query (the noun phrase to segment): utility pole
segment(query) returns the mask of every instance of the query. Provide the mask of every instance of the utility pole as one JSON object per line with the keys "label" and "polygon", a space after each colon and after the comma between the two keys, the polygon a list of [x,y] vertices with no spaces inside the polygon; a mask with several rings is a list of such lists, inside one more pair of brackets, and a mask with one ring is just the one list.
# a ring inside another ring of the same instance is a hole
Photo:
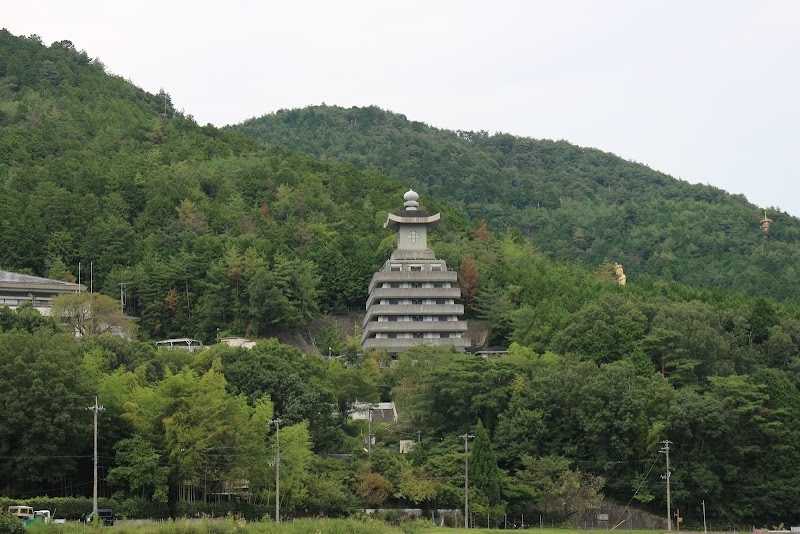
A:
{"label": "utility pole", "polygon": [[706,513],[704,499],[702,502],[703,517],[704,529],[704,534],[707,534],[706,517]]}
{"label": "utility pole", "polygon": [[659,452],[665,453],[666,463],[666,474],[661,476],[666,479],[666,493],[667,515],[667,527],[668,533],[672,531],[671,507],[670,494],[670,478],[669,453],[669,447],[672,442],[668,440],[664,440],[661,442],[664,446]]}
{"label": "utility pole", "polygon": [[368,408],[368,452],[368,456],[371,456],[372,434],[371,430],[372,416],[373,405],[371,403]]}
{"label": "utility pole", "polygon": [[366,410],[368,413],[368,426],[367,445],[366,452],[371,456],[372,433],[371,429],[372,417],[372,412],[375,407],[375,405],[371,403],[360,402],[356,400],[352,405],[353,409],[358,413],[361,413]]}
{"label": "utility pole", "polygon": [[126,290],[126,286],[130,284],[130,282],[122,282],[124,283],[119,283],[120,289],[120,298],[121,310],[124,316],[124,309],[126,302],[126,294],[125,296]]}
{"label": "utility pole", "polygon": [[464,470],[465,486],[465,529],[469,529],[469,519],[468,496],[469,491],[468,476],[468,440],[475,437],[472,435],[466,433],[458,437],[464,438],[465,456],[465,466]]}
{"label": "utility pole", "polygon": [[279,417],[271,421],[276,427],[276,461],[275,459],[276,484],[275,519],[276,523],[280,524],[280,446],[280,441],[279,436],[280,424],[282,421]]}
{"label": "utility pole", "polygon": [[104,406],[99,406],[97,396],[95,396],[95,402],[93,406],[87,407],[87,409],[93,412],[94,426],[94,465],[93,488],[93,521],[96,524],[99,519],[98,516],[98,413],[105,410]]}

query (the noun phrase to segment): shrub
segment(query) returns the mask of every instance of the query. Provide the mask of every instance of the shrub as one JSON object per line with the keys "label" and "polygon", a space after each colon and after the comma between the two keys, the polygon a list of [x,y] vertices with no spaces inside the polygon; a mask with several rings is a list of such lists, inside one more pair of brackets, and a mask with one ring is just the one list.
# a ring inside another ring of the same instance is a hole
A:
{"label": "shrub", "polygon": [[267,505],[259,505],[242,502],[223,501],[223,502],[206,503],[200,502],[178,502],[175,506],[175,512],[178,517],[224,517],[229,516],[238,517],[242,517],[250,521],[254,521],[270,515],[274,507]]}
{"label": "shrub", "polygon": [[22,522],[16,517],[4,511],[0,510],[0,532],[7,534],[25,534],[25,529]]}
{"label": "shrub", "polygon": [[118,507],[114,508],[116,517],[128,519],[166,519],[170,517],[170,512],[167,503],[154,502],[146,499],[133,498],[118,501]]}
{"label": "shrub", "polygon": [[414,534],[419,532],[423,532],[432,528],[436,525],[430,520],[422,518],[415,518],[404,522],[400,524],[400,528],[404,534]]}

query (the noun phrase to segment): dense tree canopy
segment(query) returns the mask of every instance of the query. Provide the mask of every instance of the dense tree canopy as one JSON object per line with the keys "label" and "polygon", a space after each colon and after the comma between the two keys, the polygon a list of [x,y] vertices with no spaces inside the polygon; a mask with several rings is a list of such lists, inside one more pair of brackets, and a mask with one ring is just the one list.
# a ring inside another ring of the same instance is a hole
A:
{"label": "dense tree canopy", "polygon": [[246,121],[229,129],[249,134],[267,145],[302,151],[323,160],[347,161],[362,170],[373,170],[414,184],[414,189],[455,203],[471,217],[485,219],[493,229],[516,228],[551,257],[595,265],[607,261],[623,263],[630,281],[645,275],[705,288],[734,287],[745,293],[800,303],[800,287],[796,266],[800,261],[800,225],[796,218],[772,208],[768,215],[775,222],[766,235],[758,229],[764,211],[747,202],[743,196],[730,194],[709,185],[690,184],[612,154],[559,141],[516,137],[505,133],[441,130],[376,107],[350,108],[324,105],[281,111]]}
{"label": "dense tree canopy", "polygon": [[[345,514],[364,506],[460,507],[463,502],[463,433],[475,433],[472,461],[476,508],[497,514],[521,512],[564,520],[595,510],[602,498],[660,513],[666,498],[656,468],[661,440],[673,441],[673,497],[689,520],[699,520],[696,502],[713,495],[712,519],[746,523],[799,521],[800,327],[798,220],[777,212],[769,235],[756,230],[757,210],[743,199],[704,185],[691,185],[596,150],[499,134],[439,131],[376,108],[312,108],[277,113],[227,131],[201,125],[175,108],[166,92],[153,96],[104,71],[103,65],[64,41],[47,47],[35,36],[20,39],[0,30],[0,196],[1,268],[88,283],[96,291],[67,297],[55,305],[57,322],[26,306],[0,310],[0,474],[7,496],[86,495],[90,486],[91,412],[95,394],[107,410],[99,417],[102,493],[169,504],[218,500],[221,494],[253,506],[275,504],[275,418],[281,418],[282,509],[288,514]],[[370,277],[394,249],[394,238],[381,227],[388,211],[398,209],[409,179],[429,209],[444,215],[429,243],[460,274],[469,316],[486,326],[488,343],[509,348],[495,359],[417,346],[390,362],[387,354],[359,352],[359,330],[345,331],[330,314],[362,309]],[[260,339],[252,350],[215,344],[199,353],[155,349],[152,339],[195,336],[210,344],[229,334]],[[401,420],[392,426],[349,419],[355,401],[396,401]],[[121,312],[140,319],[139,341],[109,336],[104,327]],[[291,331],[318,346],[304,352],[269,338]],[[629,284],[620,287],[612,273],[613,262],[624,262]],[[263,147],[245,133],[310,155]],[[401,456],[398,440],[414,436],[417,444]],[[344,461],[317,456],[326,453],[349,453]],[[370,430],[377,435],[376,445],[364,451]]]}

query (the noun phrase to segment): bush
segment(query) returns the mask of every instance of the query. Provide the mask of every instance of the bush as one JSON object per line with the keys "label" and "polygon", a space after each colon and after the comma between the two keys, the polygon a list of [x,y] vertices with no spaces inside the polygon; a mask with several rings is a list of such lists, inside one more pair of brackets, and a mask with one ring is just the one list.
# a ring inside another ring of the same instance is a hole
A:
{"label": "bush", "polygon": [[240,516],[250,521],[258,520],[265,516],[269,516],[274,509],[274,506],[264,505],[259,505],[242,502],[223,501],[223,502],[206,503],[200,502],[178,502],[175,506],[175,512],[178,517],[213,517]]}
{"label": "bush", "polygon": [[436,525],[430,520],[422,518],[415,518],[404,522],[400,524],[401,531],[405,534],[415,534],[419,532],[423,532],[429,530]]}
{"label": "bush", "polygon": [[7,534],[25,534],[25,529],[21,520],[14,516],[0,509],[0,532]]}
{"label": "bush", "polygon": [[[43,497],[26,500],[26,502],[36,510],[41,509],[47,509],[54,513],[56,517],[72,520],[80,519],[82,515],[92,510],[92,499],[83,497],[48,498]],[[108,506],[99,503],[99,507],[108,508],[114,508],[113,504]]]}
{"label": "bush", "polygon": [[146,499],[133,498],[118,501],[118,507],[114,508],[116,517],[127,519],[166,519],[170,517],[170,511],[167,503],[154,502]]}

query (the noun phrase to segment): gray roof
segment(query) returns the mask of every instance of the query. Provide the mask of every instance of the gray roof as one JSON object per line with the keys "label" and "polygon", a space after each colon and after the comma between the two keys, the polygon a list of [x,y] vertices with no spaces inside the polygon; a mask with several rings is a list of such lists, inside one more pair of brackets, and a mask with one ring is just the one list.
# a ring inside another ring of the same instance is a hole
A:
{"label": "gray roof", "polygon": [[72,291],[85,289],[84,285],[57,280],[0,270],[0,283],[11,284],[9,287],[20,287],[33,288],[38,286],[43,289],[59,291],[62,287],[63,290]]}
{"label": "gray roof", "polygon": [[75,284],[68,282],[28,275],[0,270],[0,282],[9,282],[31,284],[54,284],[75,285]]}

